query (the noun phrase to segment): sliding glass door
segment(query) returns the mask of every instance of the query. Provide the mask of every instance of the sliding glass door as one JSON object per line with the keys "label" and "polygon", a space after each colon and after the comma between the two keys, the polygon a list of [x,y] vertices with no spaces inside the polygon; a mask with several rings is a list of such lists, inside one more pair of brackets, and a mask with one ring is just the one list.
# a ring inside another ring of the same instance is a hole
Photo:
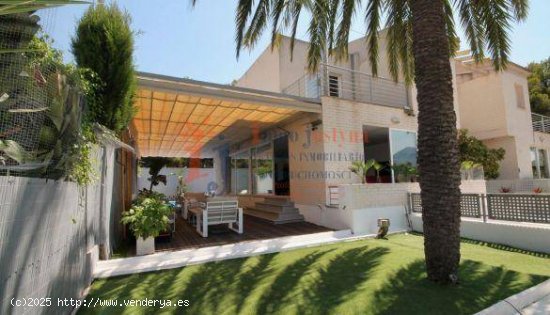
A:
{"label": "sliding glass door", "polygon": [[269,143],[251,149],[252,155],[252,176],[253,190],[254,194],[273,194],[273,149],[271,143]]}
{"label": "sliding glass door", "polygon": [[247,150],[233,156],[231,166],[232,177],[231,175],[233,192],[236,194],[249,194],[250,192],[249,182],[250,160],[250,155],[248,150]]}
{"label": "sliding glass door", "polygon": [[234,155],[231,160],[231,185],[233,193],[238,194],[274,194],[274,176],[273,171],[274,167],[273,152],[273,147],[271,142],[269,142],[240,152]]}
{"label": "sliding glass door", "polygon": [[[411,171],[416,169],[417,163],[417,136],[415,132],[391,129],[390,134],[391,160],[392,159],[394,182],[401,182],[410,180]],[[399,172],[406,174],[396,174],[396,170]]]}

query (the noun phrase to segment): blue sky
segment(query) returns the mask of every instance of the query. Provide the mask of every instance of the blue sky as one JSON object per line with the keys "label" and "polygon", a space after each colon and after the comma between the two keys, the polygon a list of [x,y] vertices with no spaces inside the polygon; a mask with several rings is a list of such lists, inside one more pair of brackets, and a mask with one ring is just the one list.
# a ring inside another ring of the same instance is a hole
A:
{"label": "blue sky", "polygon": [[[133,19],[132,26],[139,34],[136,38],[136,47],[135,60],[139,70],[148,72],[220,83],[228,83],[240,77],[269,43],[269,31],[253,50],[243,52],[237,61],[235,57],[234,30],[234,14],[237,0],[199,0],[197,7],[191,8],[189,0],[118,0],[118,4],[129,12]],[[511,60],[521,65],[526,65],[531,61],[538,61],[550,57],[550,0],[531,0],[529,17],[525,23],[513,25],[511,32],[512,55]],[[68,61],[72,60],[70,49],[70,38],[73,36],[77,21],[86,9],[87,5],[72,5],[54,9],[44,10],[39,13],[46,32],[54,39],[56,47],[65,51],[65,57]],[[363,30],[362,17],[357,16],[353,25],[352,39],[360,37]],[[299,25],[298,38],[306,39],[307,22],[304,18]]]}

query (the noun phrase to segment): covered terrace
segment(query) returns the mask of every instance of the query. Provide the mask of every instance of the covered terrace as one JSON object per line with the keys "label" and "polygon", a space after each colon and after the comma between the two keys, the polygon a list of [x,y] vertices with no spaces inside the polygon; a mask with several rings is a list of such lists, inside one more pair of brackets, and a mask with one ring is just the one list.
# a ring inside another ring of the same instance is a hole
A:
{"label": "covered terrace", "polygon": [[[243,202],[247,198],[259,196],[283,201],[284,206],[289,207],[291,202],[288,198],[290,186],[289,180],[288,133],[283,127],[306,115],[318,115],[322,110],[318,100],[309,99],[281,94],[146,73],[139,73],[136,106],[139,111],[131,123],[138,157],[158,156],[164,157],[213,158],[215,180],[188,193],[202,194],[214,191],[217,196],[239,196],[239,207],[245,208],[244,233],[239,235],[227,229],[214,227],[207,238],[200,237],[188,221],[178,214],[175,231],[171,240],[157,240],[157,250],[167,250],[193,248],[240,242],[246,240],[265,239],[322,232],[329,230],[297,219],[277,222],[250,208],[250,204]],[[288,223],[283,226],[272,223]]]}

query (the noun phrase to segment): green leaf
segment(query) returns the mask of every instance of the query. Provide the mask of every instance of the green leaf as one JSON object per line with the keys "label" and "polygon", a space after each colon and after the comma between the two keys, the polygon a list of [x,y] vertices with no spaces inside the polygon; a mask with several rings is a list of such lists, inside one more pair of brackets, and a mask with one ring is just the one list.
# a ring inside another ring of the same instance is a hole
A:
{"label": "green leaf", "polygon": [[12,140],[0,140],[0,150],[4,152],[8,157],[14,160],[20,164],[23,164],[29,157],[29,153],[22,147],[16,142]]}

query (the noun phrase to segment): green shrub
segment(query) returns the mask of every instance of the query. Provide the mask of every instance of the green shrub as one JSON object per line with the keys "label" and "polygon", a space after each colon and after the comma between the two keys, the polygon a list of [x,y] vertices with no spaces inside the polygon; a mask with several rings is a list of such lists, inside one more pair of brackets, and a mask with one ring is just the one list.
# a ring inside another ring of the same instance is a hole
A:
{"label": "green shrub", "polygon": [[91,121],[99,123],[116,132],[123,130],[128,126],[135,113],[134,100],[136,88],[136,77],[133,59],[134,45],[134,33],[130,27],[130,18],[128,14],[120,10],[115,4],[107,5],[90,6],[80,21],[75,36],[72,40],[72,50],[79,67],[89,69],[98,76],[96,83],[103,83],[92,86],[95,90],[93,94],[95,100],[88,100],[88,115]]}
{"label": "green shrub", "polygon": [[157,192],[150,190],[144,188],[138,192],[138,194],[134,202],[134,204],[140,204],[143,200],[147,198],[151,198],[163,201],[166,201],[166,197],[163,193]]}
{"label": "green shrub", "polygon": [[505,156],[505,151],[503,148],[493,149],[488,148],[483,142],[476,138],[469,135],[467,130],[463,129],[459,131],[459,147],[460,161],[463,162],[467,161],[482,165],[486,180],[487,179],[494,179],[498,178],[500,165],[499,162],[503,160]]}
{"label": "green shrub", "polygon": [[169,216],[172,212],[171,208],[165,201],[155,198],[144,198],[141,202],[136,204],[128,211],[123,213],[121,221],[124,224],[128,224],[136,238],[141,237],[145,239],[149,237],[156,237],[163,231],[167,229],[169,222]]}

